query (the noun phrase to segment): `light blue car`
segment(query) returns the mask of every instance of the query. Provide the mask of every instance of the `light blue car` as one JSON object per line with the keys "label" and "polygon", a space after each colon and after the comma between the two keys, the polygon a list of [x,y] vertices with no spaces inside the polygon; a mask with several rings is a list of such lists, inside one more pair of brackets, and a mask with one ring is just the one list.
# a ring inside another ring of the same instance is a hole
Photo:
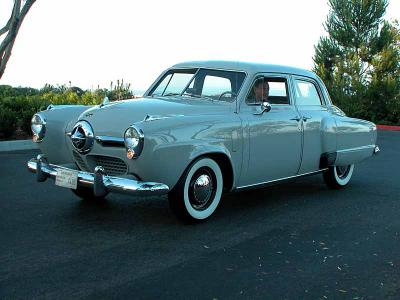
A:
{"label": "light blue car", "polygon": [[352,176],[355,164],[379,152],[376,126],[371,122],[348,117],[337,107],[332,104],[326,88],[320,78],[312,72],[290,67],[249,63],[217,61],[200,61],[177,64],[163,72],[140,99],[122,100],[91,107],[81,106],[53,106],[34,115],[32,119],[33,138],[43,153],[27,162],[29,170],[36,173],[39,183],[49,178],[55,179],[55,184],[72,190],[75,194],[84,199],[102,198],[110,192],[118,192],[133,195],[158,195],[167,194],[171,209],[180,218],[187,221],[202,220],[211,216],[216,209],[224,192],[259,187],[297,177],[321,173],[330,188],[342,188],[348,184]]}

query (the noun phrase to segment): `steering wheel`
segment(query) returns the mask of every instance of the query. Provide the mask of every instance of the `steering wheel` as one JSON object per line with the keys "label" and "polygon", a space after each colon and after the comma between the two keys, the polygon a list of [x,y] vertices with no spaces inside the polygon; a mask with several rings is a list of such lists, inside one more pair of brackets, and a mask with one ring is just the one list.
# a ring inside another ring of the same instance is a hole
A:
{"label": "steering wheel", "polygon": [[221,94],[218,99],[219,100],[221,100],[222,97],[227,94],[231,94],[234,98],[236,95],[237,94],[231,91],[226,91],[222,93]]}

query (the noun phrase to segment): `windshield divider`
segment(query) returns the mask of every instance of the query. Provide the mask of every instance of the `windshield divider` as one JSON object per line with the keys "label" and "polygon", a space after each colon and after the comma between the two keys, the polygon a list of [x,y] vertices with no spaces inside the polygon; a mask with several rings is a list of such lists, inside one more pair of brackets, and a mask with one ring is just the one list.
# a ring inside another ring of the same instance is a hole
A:
{"label": "windshield divider", "polygon": [[179,96],[182,96],[183,94],[187,89],[190,85],[191,83],[194,79],[196,75],[197,75],[201,68],[198,68],[197,70],[189,81],[188,83],[182,91]]}

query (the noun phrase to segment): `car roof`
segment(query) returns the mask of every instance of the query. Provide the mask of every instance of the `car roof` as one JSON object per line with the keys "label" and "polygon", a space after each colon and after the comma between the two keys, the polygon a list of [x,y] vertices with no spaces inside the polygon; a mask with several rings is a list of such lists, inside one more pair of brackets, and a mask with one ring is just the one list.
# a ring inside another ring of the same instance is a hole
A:
{"label": "car roof", "polygon": [[298,75],[316,78],[316,74],[310,71],[304,69],[287,66],[270,64],[266,64],[250,62],[232,61],[213,60],[211,61],[189,61],[176,64],[171,68],[202,68],[221,69],[239,71],[243,71],[250,74],[251,73],[267,72],[268,73],[281,73]]}

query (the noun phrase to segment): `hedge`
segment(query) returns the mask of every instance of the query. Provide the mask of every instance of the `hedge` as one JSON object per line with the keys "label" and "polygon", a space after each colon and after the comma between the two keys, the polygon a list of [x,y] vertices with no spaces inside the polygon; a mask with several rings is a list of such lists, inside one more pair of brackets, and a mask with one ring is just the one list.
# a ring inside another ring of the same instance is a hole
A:
{"label": "hedge", "polygon": [[51,104],[57,105],[66,104],[71,104],[94,105],[101,103],[106,95],[111,100],[123,99],[135,97],[129,88],[129,85],[125,85],[122,81],[118,81],[116,86],[111,85],[111,90],[103,89],[97,89],[93,91],[84,91],[77,87],[71,87],[61,86],[55,87],[47,84],[42,90],[30,88],[16,88],[6,85],[0,85],[0,139],[10,139],[18,129],[22,130],[26,135],[31,135],[30,124],[32,116],[37,112],[44,109]]}

